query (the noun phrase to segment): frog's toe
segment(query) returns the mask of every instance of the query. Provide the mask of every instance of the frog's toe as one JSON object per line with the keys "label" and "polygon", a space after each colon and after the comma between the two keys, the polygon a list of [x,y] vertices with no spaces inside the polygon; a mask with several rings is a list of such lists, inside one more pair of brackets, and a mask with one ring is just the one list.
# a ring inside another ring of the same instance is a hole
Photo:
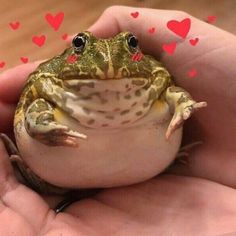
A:
{"label": "frog's toe", "polygon": [[193,107],[195,109],[197,109],[202,108],[207,106],[207,102],[198,102],[194,104]]}
{"label": "frog's toe", "polygon": [[186,107],[183,112],[183,119],[186,120],[192,115],[194,111],[207,106],[207,103],[205,102],[196,102],[191,105]]}
{"label": "frog's toe", "polygon": [[183,120],[187,120],[191,115],[193,111],[193,108],[192,107],[188,107],[183,113]]}
{"label": "frog's toe", "polygon": [[52,146],[61,146],[78,147],[79,145],[78,139],[80,138],[85,139],[87,138],[87,136],[76,131],[71,130],[67,127],[66,126],[64,127],[59,129],[55,129],[48,132],[47,134],[45,133],[43,138],[43,140],[41,136],[41,141],[45,144]]}
{"label": "frog's toe", "polygon": [[168,127],[166,134],[166,138],[168,141],[171,135],[172,135],[174,131],[180,127],[183,122],[183,116],[182,118],[181,114],[176,114],[172,119]]}

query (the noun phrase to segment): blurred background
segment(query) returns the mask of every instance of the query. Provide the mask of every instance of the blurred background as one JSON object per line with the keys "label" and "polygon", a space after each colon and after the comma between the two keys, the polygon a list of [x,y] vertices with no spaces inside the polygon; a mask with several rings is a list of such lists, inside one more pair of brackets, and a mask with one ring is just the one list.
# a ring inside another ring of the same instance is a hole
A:
{"label": "blurred background", "polygon": [[[8,0],[0,0],[0,27],[1,31],[0,38],[0,72],[6,69],[19,64],[51,57],[61,52],[66,46],[65,39],[67,35],[74,34],[83,30],[90,26],[101,14],[108,6],[115,5],[124,5],[138,7],[143,7],[178,10],[186,11],[192,15],[206,21],[208,16],[216,16],[217,18],[214,24],[236,35],[236,0],[146,0],[66,0]],[[64,12],[64,19],[59,29],[55,31],[49,25],[45,19],[45,14],[50,13],[54,16],[59,12]],[[32,42],[32,37],[45,35],[46,39],[44,45],[40,47]]]}

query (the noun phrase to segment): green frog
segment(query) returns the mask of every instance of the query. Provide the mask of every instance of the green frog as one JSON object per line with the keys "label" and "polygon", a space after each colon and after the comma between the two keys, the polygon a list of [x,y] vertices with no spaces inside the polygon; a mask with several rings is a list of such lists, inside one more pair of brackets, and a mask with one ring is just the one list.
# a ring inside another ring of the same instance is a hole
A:
{"label": "green frog", "polygon": [[37,69],[29,75],[23,90],[15,114],[14,127],[17,149],[7,140],[13,154],[11,158],[29,184],[39,192],[48,193],[63,193],[69,189],[103,188],[126,185],[140,182],[150,178],[161,172],[172,163],[177,154],[181,143],[183,122],[191,116],[195,110],[207,106],[206,102],[197,102],[182,88],[175,86],[171,76],[163,65],[150,55],[144,55],[139,48],[138,39],[131,32],[122,32],[112,38],[106,39],[98,39],[90,32],[86,31],[76,35],[73,40],[72,45],[61,54],[39,65]]}

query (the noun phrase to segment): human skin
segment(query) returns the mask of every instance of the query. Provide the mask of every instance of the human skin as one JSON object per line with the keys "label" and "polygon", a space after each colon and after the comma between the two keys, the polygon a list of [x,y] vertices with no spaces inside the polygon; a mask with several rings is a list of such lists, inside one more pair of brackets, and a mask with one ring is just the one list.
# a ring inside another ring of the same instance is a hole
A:
{"label": "human skin", "polygon": [[[41,196],[24,186],[18,183],[13,174],[6,151],[1,141],[0,144],[0,235],[9,235],[13,232],[17,235],[71,235],[206,235],[221,235],[236,232],[236,177],[235,169],[236,161],[236,148],[235,144],[236,128],[236,108],[234,102],[236,98],[236,70],[235,66],[236,56],[236,37],[231,34],[199,20],[182,12],[122,7],[112,7],[107,9],[99,19],[90,29],[96,36],[105,38],[113,36],[120,31],[128,30],[136,34],[145,53],[150,53],[164,63],[167,68],[174,77],[177,84],[187,90],[198,100],[205,100],[209,103],[205,111],[197,112],[185,125],[184,139],[186,144],[198,140],[202,140],[203,144],[193,149],[190,153],[187,165],[176,165],[169,172],[142,183],[127,187],[123,187],[106,190],[91,198],[73,204],[63,213],[55,214]],[[0,131],[11,134],[14,109],[24,82],[28,74],[35,69],[37,63],[19,66],[4,72],[0,77]],[[166,28],[166,24],[170,19],[181,20],[190,17],[192,24],[187,40],[183,41]],[[178,47],[171,57],[162,51],[162,44],[178,40]],[[186,73],[190,68],[195,68],[198,73],[196,78],[187,78]],[[189,44],[188,39],[199,37],[199,43],[194,47]],[[154,36],[147,33],[148,27],[157,27],[157,32]],[[139,11],[139,17],[134,20],[129,13]],[[50,198],[50,205],[55,205],[59,198]]]}

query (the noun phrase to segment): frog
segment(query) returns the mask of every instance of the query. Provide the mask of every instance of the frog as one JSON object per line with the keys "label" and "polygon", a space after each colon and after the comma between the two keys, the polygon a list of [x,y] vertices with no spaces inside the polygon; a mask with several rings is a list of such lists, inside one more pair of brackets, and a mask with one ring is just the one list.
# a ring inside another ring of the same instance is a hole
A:
{"label": "frog", "polygon": [[14,116],[14,130],[16,145],[8,138],[2,135],[11,152],[11,160],[20,173],[27,184],[40,193],[57,194],[63,194],[72,189],[86,189],[115,187],[133,184],[144,181],[157,175],[162,172],[175,160],[181,144],[183,125],[185,120],[189,119],[196,110],[207,106],[207,102],[196,102],[186,90],[175,85],[173,78],[164,65],[152,56],[144,54],[140,48],[138,38],[131,32],[122,32],[110,38],[98,38],[87,30],[79,33],[74,37],[70,46],[61,54],[40,64],[35,71],[30,74],[22,91]]}

